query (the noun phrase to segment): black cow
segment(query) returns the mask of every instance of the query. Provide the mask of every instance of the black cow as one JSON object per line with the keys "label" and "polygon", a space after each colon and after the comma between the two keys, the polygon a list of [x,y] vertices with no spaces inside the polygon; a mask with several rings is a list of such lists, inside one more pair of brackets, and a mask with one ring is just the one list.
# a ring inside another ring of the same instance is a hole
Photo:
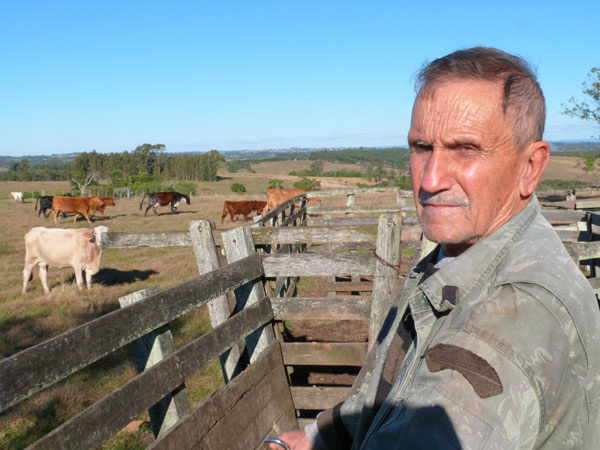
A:
{"label": "black cow", "polygon": [[145,216],[150,208],[154,208],[153,210],[156,215],[159,215],[156,211],[158,206],[165,206],[170,203],[171,207],[171,212],[173,213],[177,210],[177,206],[184,201],[189,205],[190,203],[190,199],[188,195],[177,192],[172,191],[170,192],[162,192],[146,193],[142,199],[140,206],[140,210],[142,209],[142,205],[147,195],[149,198],[149,203],[145,211],[144,216]]}
{"label": "black cow", "polygon": [[[38,212],[38,219],[43,211],[45,218],[49,217],[50,212],[48,211],[53,209],[52,208],[53,196],[48,196],[44,195],[36,199],[34,210],[37,211],[38,205],[38,200],[40,208]],[[62,214],[63,218],[67,216],[63,211]],[[66,194],[63,196],[71,197],[71,194]]]}

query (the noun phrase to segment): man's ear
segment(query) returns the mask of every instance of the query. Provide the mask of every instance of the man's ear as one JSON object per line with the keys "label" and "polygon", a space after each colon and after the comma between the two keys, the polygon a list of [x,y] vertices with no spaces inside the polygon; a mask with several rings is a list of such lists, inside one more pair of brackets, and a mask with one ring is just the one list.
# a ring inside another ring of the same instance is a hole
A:
{"label": "man's ear", "polygon": [[543,141],[537,141],[532,143],[521,151],[523,152],[522,156],[525,162],[525,166],[519,187],[521,197],[525,198],[530,196],[535,190],[538,184],[540,178],[543,172],[546,167],[550,157],[550,148],[547,142]]}

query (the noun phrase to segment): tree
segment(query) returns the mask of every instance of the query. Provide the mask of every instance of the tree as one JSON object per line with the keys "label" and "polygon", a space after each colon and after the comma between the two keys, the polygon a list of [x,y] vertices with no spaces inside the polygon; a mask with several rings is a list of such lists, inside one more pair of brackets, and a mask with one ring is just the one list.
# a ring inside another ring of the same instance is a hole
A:
{"label": "tree", "polygon": [[588,97],[588,101],[577,101],[573,96],[569,101],[571,107],[562,106],[566,107],[563,111],[564,114],[580,118],[584,120],[595,122],[600,128],[600,67],[593,67],[588,75],[587,80],[583,82],[583,94]]}
{"label": "tree", "polygon": [[310,167],[311,174],[314,176],[318,176],[322,175],[324,167],[324,162],[320,160],[316,160],[318,161],[313,162]]}
{"label": "tree", "polygon": [[72,182],[76,184],[78,187],[82,197],[87,195],[87,187],[94,182],[96,177],[97,177],[97,174],[93,173],[95,174],[88,174],[87,176],[83,177],[82,177],[78,180],[74,178],[72,178]]}

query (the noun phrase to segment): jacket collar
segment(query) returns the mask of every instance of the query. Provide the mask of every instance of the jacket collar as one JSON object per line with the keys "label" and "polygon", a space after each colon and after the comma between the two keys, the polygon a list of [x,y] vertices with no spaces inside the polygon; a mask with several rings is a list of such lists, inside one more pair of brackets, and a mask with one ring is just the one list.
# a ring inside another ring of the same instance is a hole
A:
{"label": "jacket collar", "polygon": [[450,263],[441,269],[434,271],[433,264],[440,249],[440,245],[412,269],[413,277],[422,279],[419,287],[437,312],[449,311],[460,301],[467,301],[471,293],[477,292],[479,287],[487,280],[501,260],[532,222],[540,210],[539,203],[535,195],[523,210],[494,232],[469,248]]}

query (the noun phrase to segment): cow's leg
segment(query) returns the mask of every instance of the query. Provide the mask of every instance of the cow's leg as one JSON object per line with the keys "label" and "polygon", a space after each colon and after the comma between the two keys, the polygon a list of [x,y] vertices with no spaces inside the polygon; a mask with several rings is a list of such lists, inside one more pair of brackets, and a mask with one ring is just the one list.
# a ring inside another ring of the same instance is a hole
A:
{"label": "cow's leg", "polygon": [[27,261],[26,259],[25,264],[23,271],[23,283],[22,294],[25,294],[27,287],[28,282],[32,280],[33,276],[32,275],[33,266],[35,265],[35,262]]}
{"label": "cow's leg", "polygon": [[159,204],[158,203],[153,206],[153,210],[154,214],[158,216],[159,214],[157,213],[157,209]]}
{"label": "cow's leg", "polygon": [[74,267],[75,276],[77,285],[79,290],[82,291],[83,289],[83,285],[82,268],[79,266],[74,266],[73,269]]}
{"label": "cow's leg", "polygon": [[57,218],[58,214],[58,210],[54,210],[53,208],[54,218],[55,224],[58,223]]}
{"label": "cow's leg", "polygon": [[48,285],[47,279],[48,265],[40,261],[39,266],[39,275],[41,283],[45,292],[48,293],[50,292]]}
{"label": "cow's leg", "polygon": [[89,290],[91,289],[92,275],[93,275],[90,270],[85,270],[85,276],[87,288]]}

